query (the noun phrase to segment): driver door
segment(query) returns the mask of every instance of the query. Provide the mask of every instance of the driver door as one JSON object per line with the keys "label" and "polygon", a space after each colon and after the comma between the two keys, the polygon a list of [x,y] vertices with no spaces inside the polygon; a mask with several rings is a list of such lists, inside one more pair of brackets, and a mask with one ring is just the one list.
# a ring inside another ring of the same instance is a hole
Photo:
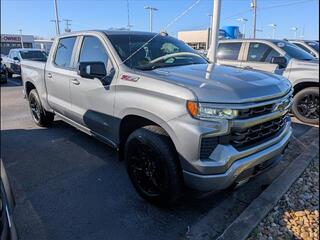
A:
{"label": "driver door", "polygon": [[[114,124],[115,120],[113,116],[113,110],[115,94],[115,87],[112,81],[107,85],[102,81],[97,78],[93,79],[82,77],[78,74],[77,76],[70,80],[72,119],[79,124],[87,128],[92,132],[108,139],[113,139],[114,131]],[[84,62],[100,62],[104,63],[106,69],[107,75],[106,77],[111,77],[115,75],[115,72],[105,44],[103,44],[103,40],[96,36],[90,35],[82,37],[80,41],[80,48],[77,55],[77,63]]]}

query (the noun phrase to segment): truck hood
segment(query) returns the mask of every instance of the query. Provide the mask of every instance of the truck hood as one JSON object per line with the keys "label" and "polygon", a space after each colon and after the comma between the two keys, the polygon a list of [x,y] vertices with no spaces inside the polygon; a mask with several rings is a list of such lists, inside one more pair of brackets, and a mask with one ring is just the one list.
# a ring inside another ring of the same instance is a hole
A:
{"label": "truck hood", "polygon": [[290,69],[290,70],[299,71],[310,71],[315,72],[318,78],[319,68],[319,60],[308,61],[304,61],[295,59],[291,59],[289,63]]}
{"label": "truck hood", "polygon": [[158,69],[148,72],[152,77],[161,78],[161,80],[180,85],[190,89],[195,94],[199,101],[217,103],[242,103],[263,101],[283,96],[291,90],[291,85],[288,80],[282,77],[260,71],[246,70],[238,68],[219,65],[219,64],[201,64],[197,65],[191,65],[175,67],[171,67]]}

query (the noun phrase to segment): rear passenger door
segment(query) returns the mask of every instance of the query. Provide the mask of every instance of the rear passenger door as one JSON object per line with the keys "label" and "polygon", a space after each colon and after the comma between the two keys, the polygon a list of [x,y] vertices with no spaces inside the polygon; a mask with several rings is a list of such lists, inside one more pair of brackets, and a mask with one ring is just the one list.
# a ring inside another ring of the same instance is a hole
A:
{"label": "rear passenger door", "polygon": [[57,112],[69,118],[70,118],[71,105],[70,90],[70,80],[78,75],[77,74],[74,62],[74,58],[75,48],[77,40],[77,36],[72,36],[70,37],[60,38],[58,43],[55,49],[55,53],[53,57],[51,62],[46,65],[45,77],[46,81],[48,102],[53,109]]}
{"label": "rear passenger door", "polygon": [[244,68],[250,68],[258,70],[260,70],[273,73],[278,73],[278,65],[276,64],[271,63],[272,58],[281,56],[279,52],[278,52],[270,46],[264,43],[256,42],[249,42],[247,46],[247,50],[244,52],[248,53],[245,56],[246,61],[243,65]]}
{"label": "rear passenger door", "polygon": [[243,48],[242,45],[244,45],[240,42],[223,42],[218,44],[217,59],[220,64],[238,67],[241,67],[242,63],[241,58],[242,60],[242,52]]}

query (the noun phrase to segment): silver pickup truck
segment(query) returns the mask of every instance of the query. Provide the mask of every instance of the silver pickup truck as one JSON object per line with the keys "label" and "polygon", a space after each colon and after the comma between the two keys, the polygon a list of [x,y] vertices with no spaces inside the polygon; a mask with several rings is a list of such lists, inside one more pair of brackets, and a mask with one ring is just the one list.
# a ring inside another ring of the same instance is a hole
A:
{"label": "silver pickup truck", "polygon": [[59,36],[54,42],[46,63],[26,61],[22,61],[22,76],[25,94],[29,102],[33,120],[40,126],[50,126],[55,115],[68,123],[108,144],[119,151],[127,166],[127,171],[134,186],[141,196],[155,204],[170,204],[178,199],[185,185],[201,191],[209,191],[223,189],[245,181],[251,177],[273,166],[280,160],[292,134],[291,123],[288,113],[291,104],[292,88],[290,83],[282,77],[266,73],[210,64],[202,57],[184,43],[165,34],[117,31],[82,31]]}
{"label": "silver pickup truck", "polygon": [[292,112],[297,118],[303,122],[314,124],[319,124],[319,61],[314,58],[313,56],[289,42],[284,40],[256,39],[237,39],[233,40],[221,40],[219,43],[217,58],[218,56],[218,62],[225,65],[234,66],[242,68],[259,70],[274,73],[282,76],[288,79],[292,84],[294,91],[294,100],[292,108]]}

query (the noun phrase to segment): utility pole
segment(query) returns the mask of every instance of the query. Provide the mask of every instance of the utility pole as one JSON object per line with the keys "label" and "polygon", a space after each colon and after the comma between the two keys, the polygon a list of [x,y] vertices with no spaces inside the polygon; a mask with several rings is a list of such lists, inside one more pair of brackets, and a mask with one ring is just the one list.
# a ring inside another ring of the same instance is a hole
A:
{"label": "utility pole", "polygon": [[251,5],[252,10],[253,8],[253,38],[256,38],[256,27],[257,11],[257,0],[252,0]]}
{"label": "utility pole", "polygon": [[210,49],[208,55],[209,59],[212,63],[216,63],[216,58],[217,48],[219,37],[220,16],[221,6],[221,0],[213,0],[213,6],[212,23],[211,38],[211,42]]}
{"label": "utility pole", "polygon": [[19,31],[20,35],[20,37],[21,47],[24,48],[24,46],[22,36],[22,29],[17,30]]}
{"label": "utility pole", "polygon": [[150,6],[145,6],[145,9],[148,10],[149,10],[149,22],[150,26],[149,27],[149,31],[152,32],[153,30],[153,13],[154,11],[158,11],[158,9]]}
{"label": "utility pole", "polygon": [[54,0],[55,16],[56,30],[56,34],[59,35],[60,35],[60,28],[59,24],[60,22],[58,12],[57,0]]}
{"label": "utility pole", "polygon": [[71,23],[69,23],[73,20],[68,19],[64,19],[62,20],[66,22],[66,25],[65,32],[71,32],[71,27],[70,29]]}

